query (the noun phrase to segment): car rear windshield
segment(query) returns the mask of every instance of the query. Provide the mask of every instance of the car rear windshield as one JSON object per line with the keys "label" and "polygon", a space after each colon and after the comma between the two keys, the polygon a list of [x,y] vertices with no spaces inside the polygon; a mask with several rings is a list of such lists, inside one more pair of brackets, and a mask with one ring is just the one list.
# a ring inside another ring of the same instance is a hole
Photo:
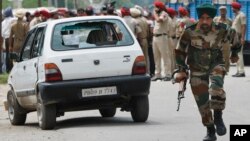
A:
{"label": "car rear windshield", "polygon": [[64,50],[81,49],[90,48],[109,47],[113,47],[126,46],[130,45],[134,43],[133,39],[128,31],[122,22],[118,20],[110,19],[111,20],[106,19],[108,20],[79,21],[75,22],[70,22],[58,24],[55,27],[53,32],[52,43],[52,49],[55,50],[59,51]]}

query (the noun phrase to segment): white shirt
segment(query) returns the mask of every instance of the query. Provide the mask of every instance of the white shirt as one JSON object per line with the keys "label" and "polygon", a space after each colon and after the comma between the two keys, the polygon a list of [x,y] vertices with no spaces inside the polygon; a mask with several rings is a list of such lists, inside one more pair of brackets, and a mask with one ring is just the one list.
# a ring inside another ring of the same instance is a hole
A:
{"label": "white shirt", "polygon": [[12,23],[17,19],[12,17],[8,17],[6,18],[2,21],[2,33],[1,34],[4,39],[9,38],[10,34],[10,31]]}
{"label": "white shirt", "polygon": [[246,17],[244,13],[240,11],[235,17],[232,24],[232,28],[236,30],[237,33],[241,33],[242,31],[241,32],[241,27],[242,25],[246,25]]}

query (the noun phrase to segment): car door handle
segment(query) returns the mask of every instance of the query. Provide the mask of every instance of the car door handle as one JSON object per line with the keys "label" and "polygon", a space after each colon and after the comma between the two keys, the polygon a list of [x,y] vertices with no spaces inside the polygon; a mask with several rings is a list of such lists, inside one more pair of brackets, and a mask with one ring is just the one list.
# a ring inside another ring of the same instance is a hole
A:
{"label": "car door handle", "polygon": [[37,63],[34,63],[34,67],[36,68],[37,67]]}
{"label": "car door handle", "polygon": [[26,70],[26,66],[23,66],[23,69]]}

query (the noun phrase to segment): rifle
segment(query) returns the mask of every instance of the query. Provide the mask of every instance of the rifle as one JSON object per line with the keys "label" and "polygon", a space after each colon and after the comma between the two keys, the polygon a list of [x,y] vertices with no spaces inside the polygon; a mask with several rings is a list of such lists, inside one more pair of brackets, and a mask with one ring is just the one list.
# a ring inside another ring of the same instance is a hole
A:
{"label": "rifle", "polygon": [[[183,80],[180,82],[179,87],[178,95],[177,100],[178,100],[177,105],[177,111],[179,111],[180,107],[181,99],[184,98],[185,98],[184,93],[186,89],[186,85],[188,77],[188,70],[185,70],[185,72],[187,75],[187,77]],[[178,70],[173,73],[173,74],[177,73],[180,71]],[[172,83],[174,84],[175,82],[173,78],[172,81],[173,79]]]}
{"label": "rifle", "polygon": [[185,79],[181,81],[179,87],[180,85],[178,93],[178,97],[177,98],[178,100],[177,105],[178,103],[177,107],[177,111],[179,111],[180,107],[181,99],[184,98],[185,98],[184,95],[184,93],[186,89],[187,78],[185,78]]}

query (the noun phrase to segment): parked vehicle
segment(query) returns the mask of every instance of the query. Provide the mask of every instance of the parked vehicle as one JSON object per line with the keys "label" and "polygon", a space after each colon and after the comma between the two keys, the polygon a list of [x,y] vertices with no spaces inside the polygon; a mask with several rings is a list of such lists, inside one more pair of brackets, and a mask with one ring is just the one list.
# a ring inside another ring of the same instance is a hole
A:
{"label": "parked vehicle", "polygon": [[30,30],[22,49],[20,55],[14,57],[16,62],[9,76],[8,83],[11,89],[7,94],[9,119],[12,125],[21,125],[25,124],[26,116],[28,112],[37,111],[39,126],[43,129],[53,129],[56,124],[56,117],[64,115],[64,112],[70,111],[99,109],[100,113],[103,117],[113,117],[116,112],[116,108],[121,108],[122,111],[130,111],[134,122],[146,122],[149,112],[149,102],[148,97],[150,85],[150,77],[146,72],[145,60],[139,44],[133,34],[124,23],[121,18],[112,16],[94,16],[92,17],[84,17],[70,18],[51,21],[39,24]]}

